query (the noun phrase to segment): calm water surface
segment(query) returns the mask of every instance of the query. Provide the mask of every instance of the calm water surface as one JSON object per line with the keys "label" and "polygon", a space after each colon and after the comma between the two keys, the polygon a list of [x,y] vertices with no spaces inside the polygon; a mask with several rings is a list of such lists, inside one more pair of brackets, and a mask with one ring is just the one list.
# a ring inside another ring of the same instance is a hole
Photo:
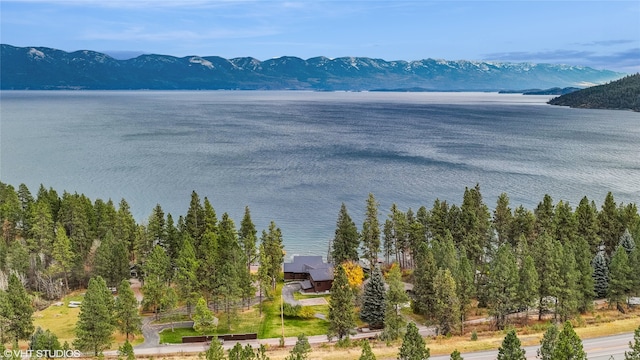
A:
{"label": "calm water surface", "polygon": [[430,206],[436,198],[460,205],[464,188],[480,184],[486,203],[492,208],[500,192],[507,192],[514,208],[520,204],[533,209],[546,192],[575,206],[584,194],[600,204],[609,190],[619,202],[640,202],[640,114],[631,112],[573,109],[545,105],[549,97],[476,93],[347,93],[210,91],[202,92],[4,92],[0,93],[0,180],[16,186],[24,182],[35,195],[39,185],[86,194],[92,199],[127,199],[137,220],[145,222],[157,202],[175,217],[186,213],[192,189],[209,198],[219,216],[227,211],[239,225],[246,204],[260,232],[273,219],[282,229],[288,254],[326,254],[327,242],[333,235],[340,202],[344,202],[360,228],[368,192],[372,192],[381,204],[381,221],[394,201],[402,209]]}

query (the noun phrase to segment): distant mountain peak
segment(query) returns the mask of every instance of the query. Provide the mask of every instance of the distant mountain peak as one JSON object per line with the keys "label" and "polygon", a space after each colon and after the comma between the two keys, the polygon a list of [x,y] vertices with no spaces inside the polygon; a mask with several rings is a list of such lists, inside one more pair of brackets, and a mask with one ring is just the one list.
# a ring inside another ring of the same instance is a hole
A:
{"label": "distant mountain peak", "polygon": [[525,63],[512,63],[466,60],[426,59],[411,61],[398,60],[388,61],[381,59],[349,56],[334,59],[322,56],[313,57],[305,60],[294,56],[285,56],[261,61],[252,57],[243,57],[227,59],[216,56],[193,55],[184,57],[154,54],[143,54],[133,58],[120,60],[100,52],[85,50],[70,53],[45,47],[17,47],[1,44],[2,67],[0,85],[2,89],[247,89],[347,90],[358,91],[386,88],[420,89],[449,91],[462,90],[485,91],[581,86],[585,84],[601,84],[620,78],[626,74],[577,66]]}

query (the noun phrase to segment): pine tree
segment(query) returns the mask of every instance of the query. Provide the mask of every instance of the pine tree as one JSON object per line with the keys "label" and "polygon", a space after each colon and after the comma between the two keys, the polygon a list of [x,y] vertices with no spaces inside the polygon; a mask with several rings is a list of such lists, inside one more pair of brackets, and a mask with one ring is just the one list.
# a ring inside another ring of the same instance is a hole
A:
{"label": "pine tree", "polygon": [[156,319],[158,319],[161,303],[168,287],[168,274],[170,267],[170,260],[166,254],[165,250],[157,244],[147,258],[143,266],[143,269],[145,276],[144,284],[141,289],[144,295],[143,302],[144,306],[152,307],[156,315]]}
{"label": "pine tree", "polygon": [[458,264],[458,269],[455,274],[456,280],[456,291],[460,306],[459,309],[461,330],[460,333],[464,334],[464,324],[467,313],[471,307],[471,303],[475,295],[474,273],[469,260],[464,249],[461,249]]}
{"label": "pine tree", "polygon": [[558,286],[560,283],[560,262],[562,261],[559,257],[560,244],[544,232],[543,234],[538,237],[536,245],[534,248],[534,260],[539,279],[540,286],[538,295],[539,301],[539,320],[541,320],[547,305],[545,301],[548,296],[556,296],[559,290]]}
{"label": "pine tree", "polygon": [[127,342],[129,338],[129,334],[133,335],[142,333],[141,332],[142,323],[140,314],[138,310],[138,302],[128,280],[122,280],[118,287],[118,296],[115,302],[115,309],[114,316],[118,330],[122,333],[126,335]]}
{"label": "pine tree", "polygon": [[577,235],[577,226],[578,224],[572,209],[568,202],[561,201],[555,206],[555,212],[553,218],[553,228],[555,232],[555,239],[564,245],[573,243]]}
{"label": "pine tree", "polygon": [[290,352],[289,356],[286,357],[286,360],[304,360],[308,359],[308,355],[311,350],[311,347],[306,336],[304,334],[300,334],[297,339],[296,343]]}
{"label": "pine tree", "polygon": [[[117,240],[117,243],[123,246],[124,259],[120,260],[120,262],[124,262],[127,266],[127,275],[128,273],[128,265],[129,255],[134,253],[136,242],[136,235],[137,227],[129,206],[125,199],[122,199],[119,204],[116,220],[116,226],[114,229],[114,235]],[[111,286],[118,284],[121,279],[118,279],[113,282]],[[105,279],[107,282],[109,285],[109,280]]]}
{"label": "pine tree", "polygon": [[432,316],[434,307],[434,299],[433,280],[437,271],[432,250],[426,243],[422,243],[419,247],[416,256],[416,268],[414,271],[414,297],[413,308],[414,312],[428,316]]}
{"label": "pine tree", "polygon": [[203,228],[202,230],[203,234],[208,232],[217,233],[218,229],[218,222],[217,218],[216,213],[208,198],[206,196],[204,199],[202,214],[203,216]]}
{"label": "pine tree", "polygon": [[419,334],[417,326],[412,321],[407,325],[407,329],[404,336],[402,344],[399,350],[398,360],[427,360],[430,356],[430,352],[425,343],[421,335]]}
{"label": "pine tree", "polygon": [[456,291],[456,285],[455,280],[449,269],[442,269],[441,267],[438,271],[434,279],[435,309],[435,316],[439,325],[440,333],[447,335],[451,334],[457,326],[460,320],[460,306]]}
{"label": "pine tree", "polygon": [[337,265],[347,261],[358,261],[359,257],[358,258],[359,235],[355,224],[352,220],[347,211],[346,205],[343,202],[338,216],[334,238],[332,242],[332,254],[333,263]]}
{"label": "pine tree", "polygon": [[557,341],[553,352],[552,359],[573,360],[586,360],[587,358],[586,354],[583,349],[582,341],[575,332],[571,323],[568,321],[564,323],[562,331],[558,335]]}
{"label": "pine tree", "polygon": [[376,267],[369,281],[364,286],[364,290],[362,304],[360,312],[360,319],[368,324],[370,328],[376,329],[384,327],[385,307],[385,291],[381,273],[379,268]]}
{"label": "pine tree", "polygon": [[577,271],[575,258],[571,244],[567,244],[564,246],[560,246],[559,250],[562,255],[559,256],[564,260],[560,262],[560,282],[556,298],[556,308],[555,315],[560,317],[561,321],[566,321],[577,312],[578,306],[578,299],[581,295],[578,286],[579,273]]}
{"label": "pine tree", "polygon": [[618,306],[625,298],[629,294],[633,284],[632,280],[632,271],[629,265],[629,259],[626,250],[621,246],[618,247],[613,254],[610,265],[609,273],[608,292],[607,296],[610,304],[614,303]]}
{"label": "pine tree", "polygon": [[577,291],[577,310],[581,313],[585,313],[593,308],[593,300],[595,295],[594,288],[594,271],[590,263],[591,255],[588,242],[583,237],[578,237],[573,248],[573,250],[576,262],[576,269],[577,277],[576,281]]}
{"label": "pine tree", "polygon": [[361,235],[361,241],[363,254],[363,258],[367,259],[370,265],[371,271],[377,263],[378,256],[380,249],[380,227],[378,219],[378,203],[375,199],[374,195],[370,193],[368,197],[365,215],[365,219],[363,223]]}
{"label": "pine tree", "polygon": [[400,312],[401,306],[409,300],[404,289],[401,277],[401,271],[397,265],[393,265],[387,275],[387,283],[389,288],[386,294],[386,300],[384,326],[384,331],[382,335],[386,340],[395,340],[400,336],[401,330],[405,323],[403,316]]}
{"label": "pine tree", "polygon": [[590,253],[596,254],[601,243],[598,233],[598,217],[595,203],[589,201],[585,195],[581,200],[575,211],[575,215],[577,222],[577,235],[585,240],[589,245]]}
{"label": "pine tree", "polygon": [[506,322],[506,315],[514,308],[517,301],[517,289],[519,281],[517,265],[511,249],[510,245],[502,245],[498,250],[495,259],[491,262],[488,281],[488,299],[489,311],[491,315],[495,316],[497,329],[502,329]]}
{"label": "pine tree", "polygon": [[32,306],[31,301],[22,283],[14,273],[10,273],[6,294],[6,300],[9,305],[7,332],[13,337],[14,341],[27,340],[34,331],[33,318],[34,310]]}
{"label": "pine tree", "polygon": [[538,235],[545,233],[549,235],[554,233],[553,225],[553,221],[554,211],[553,201],[550,195],[544,194],[543,201],[539,203],[534,211],[536,218],[535,228]]}
{"label": "pine tree", "polygon": [[251,272],[250,271],[250,267],[257,259],[258,250],[257,249],[257,231],[251,219],[250,210],[246,205],[244,214],[238,235],[240,245],[243,250],[244,255],[247,263],[247,271]]}
{"label": "pine tree", "polygon": [[368,340],[366,339],[361,341],[362,347],[362,351],[360,356],[358,360],[376,360],[376,356],[373,353],[370,345]]}
{"label": "pine tree", "polygon": [[183,242],[183,246],[179,253],[176,263],[176,286],[178,294],[185,303],[188,316],[191,316],[191,311],[197,300],[198,296],[198,268],[199,264],[195,252],[190,236],[185,234],[185,238]]}
{"label": "pine tree", "polygon": [[[462,236],[461,240],[467,252],[468,256],[476,269],[482,265],[484,252],[488,245],[491,238],[491,215],[486,204],[483,202],[479,184],[472,189],[466,188],[463,197],[463,202],[460,208],[460,223],[462,232]],[[455,231],[451,230],[452,233],[455,240]]]}
{"label": "pine tree", "polygon": [[559,331],[556,325],[551,325],[545,332],[541,341],[541,345],[537,352],[537,357],[542,360],[554,360],[553,354],[558,340],[558,335]]}
{"label": "pine tree", "polygon": [[440,269],[449,269],[452,274],[456,272],[458,267],[458,258],[454,242],[453,237],[448,230],[445,233],[445,237],[441,239],[435,238],[432,242],[433,251],[436,262],[436,267]]}
{"label": "pine tree", "polygon": [[493,214],[493,227],[496,232],[498,243],[499,246],[512,240],[510,238],[513,220],[513,215],[510,207],[509,206],[509,198],[506,193],[501,193],[498,198],[496,207]]}
{"label": "pine tree", "polygon": [[260,267],[264,267],[264,273],[271,280],[272,288],[274,291],[276,287],[276,281],[280,274],[284,258],[283,243],[281,230],[276,226],[275,222],[272,221],[269,226],[268,232],[263,230],[262,234],[260,251],[262,251]]}
{"label": "pine tree", "polygon": [[618,244],[618,241],[623,230],[618,217],[618,210],[612,193],[608,192],[606,196],[600,212],[598,214],[599,230],[599,234],[605,247],[606,254],[611,256]]}
{"label": "pine tree", "polygon": [[77,349],[84,350],[91,350],[97,356],[110,346],[115,322],[113,316],[114,303],[111,293],[108,289],[106,283],[100,276],[91,279],[81,306],[76,327],[76,339],[73,344]]}
{"label": "pine tree", "polygon": [[625,360],[640,360],[640,327],[638,327],[634,332],[634,339],[633,343],[629,341],[629,346],[631,350],[630,352],[625,352]]}
{"label": "pine tree", "polygon": [[127,360],[135,360],[135,355],[133,347],[129,341],[126,339],[124,344],[120,347],[119,346],[118,352],[119,358],[122,357]]}
{"label": "pine tree", "polygon": [[227,320],[227,325],[230,329],[232,316],[236,309],[234,304],[241,296],[240,277],[238,272],[246,270],[246,262],[243,257],[242,250],[239,245],[234,223],[227,213],[224,213],[219,226],[218,256],[221,261],[217,273],[218,291],[222,299]]}
{"label": "pine tree", "polygon": [[51,355],[51,353],[57,350],[62,350],[62,347],[56,335],[48,329],[46,331],[39,327],[38,327],[34,333],[31,336],[29,344],[29,350],[35,351],[42,350],[49,351]]}
{"label": "pine tree", "polygon": [[69,290],[68,281],[68,276],[73,260],[73,253],[71,249],[71,243],[69,239],[63,226],[58,225],[56,231],[55,238],[53,243],[52,256],[55,261],[56,261],[57,265],[64,274],[65,283],[65,287],[67,291]]}
{"label": "pine tree", "polygon": [[96,251],[94,263],[94,274],[101,277],[106,281],[108,286],[113,287],[120,283],[121,280],[129,278],[129,258],[126,244],[121,240],[116,240],[112,232],[108,231],[104,239]]}
{"label": "pine tree", "polygon": [[597,298],[601,299],[606,297],[608,292],[609,274],[607,263],[605,258],[605,254],[602,250],[596,254],[591,263],[593,269],[594,291]]}
{"label": "pine tree", "polygon": [[497,360],[526,360],[525,351],[521,346],[521,343],[516,334],[515,330],[510,330],[507,334],[500,347],[498,350]]}
{"label": "pine tree", "polygon": [[[531,255],[525,252],[519,273],[519,281],[517,289],[517,302],[519,307],[528,309],[534,305],[540,286],[538,275],[536,271],[534,261]],[[528,319],[528,315],[525,315],[525,319]]]}
{"label": "pine tree", "polygon": [[208,360],[224,360],[226,359],[224,349],[221,342],[216,338],[215,338],[211,341],[210,345],[205,354],[205,359]]}
{"label": "pine tree", "polygon": [[194,241],[195,247],[198,248],[202,237],[204,235],[205,231],[204,210],[200,201],[198,194],[194,191],[192,191],[190,205],[184,220],[185,224],[185,230]]}
{"label": "pine tree", "polygon": [[248,344],[244,348],[240,343],[236,343],[233,348],[229,350],[228,359],[231,360],[254,360],[255,355],[252,348],[250,344]]}
{"label": "pine tree", "polygon": [[354,305],[353,292],[350,288],[346,274],[342,266],[337,266],[334,279],[331,289],[331,295],[329,303],[329,312],[328,316],[329,324],[329,336],[336,336],[340,340],[348,336],[351,329],[355,327]]}
{"label": "pine tree", "polygon": [[463,359],[460,352],[457,349],[453,351],[450,356],[450,360],[463,360]]}
{"label": "pine tree", "polygon": [[213,314],[209,308],[208,308],[206,300],[201,297],[197,301],[194,313],[192,317],[194,323],[193,327],[196,332],[201,333],[205,333],[212,330],[215,326],[215,322]]}

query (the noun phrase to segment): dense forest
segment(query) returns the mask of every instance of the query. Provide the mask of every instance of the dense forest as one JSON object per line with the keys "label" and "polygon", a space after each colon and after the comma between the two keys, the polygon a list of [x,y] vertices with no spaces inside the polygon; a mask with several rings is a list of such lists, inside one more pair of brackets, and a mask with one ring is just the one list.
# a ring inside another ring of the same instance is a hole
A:
{"label": "dense forest", "polygon": [[[363,225],[358,229],[344,204],[339,208],[335,233],[327,256],[336,268],[329,310],[329,335],[342,338],[354,327],[356,314],[372,327],[383,328],[386,338],[397,339],[404,324],[399,314],[400,305],[408,300],[401,282],[413,282],[412,310],[445,334],[464,332],[464,320],[472,305],[487,308],[496,328],[504,328],[510,320],[508,314],[524,309],[538,309],[540,318],[549,313],[557,321],[564,321],[591,309],[594,298],[606,298],[611,305],[623,310],[628,296],[640,293],[640,216],[636,204],[617,204],[612,193],[607,194],[601,206],[584,196],[575,209],[566,201],[555,202],[546,194],[533,211],[520,206],[512,208],[507,194],[500,195],[492,212],[482,198],[480,186],[465,189],[460,206],[438,200],[430,207],[401,211],[395,203],[381,222],[379,206],[373,194],[366,199]],[[25,184],[15,187],[0,182],[0,300],[25,298],[24,290],[32,294],[31,303],[39,309],[73,289],[88,288],[85,302],[101,289],[118,286],[134,273],[143,280],[143,307],[156,314],[181,305],[198,326],[205,328],[210,321],[209,309],[225,314],[227,322],[258,293],[270,296],[281,278],[284,252],[282,231],[273,223],[258,236],[248,206],[238,228],[225,212],[219,219],[211,203],[193,191],[187,213],[175,219],[157,204],[144,224],[136,222],[124,198],[117,206],[110,200],[92,200],[84,195],[40,187],[34,197]],[[369,273],[370,280],[358,289],[351,290],[348,264],[383,262],[384,276],[374,267]],[[28,327],[1,333],[20,339],[27,339],[30,335]],[[123,325],[122,334],[136,331]],[[251,264],[259,264],[257,272],[250,272]],[[91,350],[96,344],[79,344]]]}
{"label": "dense forest", "polygon": [[604,85],[594,86],[557,97],[550,100],[548,104],[555,105],[568,106],[576,108],[609,109],[629,109],[637,112],[640,111],[640,72],[609,83]]}

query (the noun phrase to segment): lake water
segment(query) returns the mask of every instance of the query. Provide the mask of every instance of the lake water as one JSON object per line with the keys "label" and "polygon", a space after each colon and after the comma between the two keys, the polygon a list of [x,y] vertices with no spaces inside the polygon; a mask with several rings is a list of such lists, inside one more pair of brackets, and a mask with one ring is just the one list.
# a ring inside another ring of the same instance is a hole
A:
{"label": "lake water", "polygon": [[210,199],[219,216],[227,211],[239,226],[245,204],[250,207],[254,221],[260,232],[273,219],[282,230],[288,254],[326,254],[327,242],[332,238],[341,201],[345,204],[360,229],[367,196],[371,191],[380,203],[381,222],[394,201],[403,210],[424,205],[430,209],[436,197],[460,205],[464,189],[479,183],[486,203],[492,209],[500,192],[508,193],[513,207],[522,204],[531,209],[549,192],[555,202],[562,199],[575,206],[585,194],[600,206],[607,192],[612,190],[617,202],[640,202],[640,114],[624,111],[571,109],[544,104],[550,97],[481,93],[357,93],[228,91],[178,92],[119,91],[111,92],[1,92],[0,97],[0,180],[15,186],[25,182],[35,195],[39,185],[85,194],[92,199],[127,199],[137,220],[145,222],[157,202],[175,218],[186,213],[192,190]]}

